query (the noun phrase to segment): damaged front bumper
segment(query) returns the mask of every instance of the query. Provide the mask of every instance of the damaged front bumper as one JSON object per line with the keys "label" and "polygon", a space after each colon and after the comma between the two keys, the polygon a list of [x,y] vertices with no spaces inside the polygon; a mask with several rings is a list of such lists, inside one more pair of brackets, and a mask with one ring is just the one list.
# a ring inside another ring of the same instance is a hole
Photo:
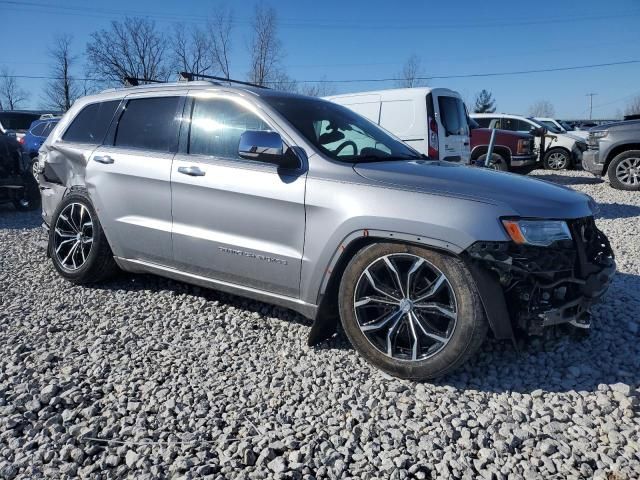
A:
{"label": "damaged front bumper", "polygon": [[[541,334],[544,327],[568,323],[581,328],[590,328],[590,306],[606,292],[613,278],[616,268],[613,252],[606,236],[596,227],[593,216],[567,221],[573,240],[558,241],[548,247],[517,245],[512,242],[476,242],[467,250],[471,271],[475,278],[493,330],[499,332],[498,337],[508,336],[505,332],[519,331],[532,335]],[[504,298],[495,300],[500,290]],[[508,316],[510,328],[503,324]],[[495,283],[491,291],[488,282]]]}

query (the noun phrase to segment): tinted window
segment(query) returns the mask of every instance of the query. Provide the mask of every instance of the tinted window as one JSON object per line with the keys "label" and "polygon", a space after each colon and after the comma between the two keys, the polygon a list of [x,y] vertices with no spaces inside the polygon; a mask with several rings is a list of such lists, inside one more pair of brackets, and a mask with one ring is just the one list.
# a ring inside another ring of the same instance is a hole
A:
{"label": "tinted window", "polygon": [[56,126],[58,122],[47,122],[42,136],[47,137]]}
{"label": "tinted window", "polygon": [[438,99],[441,121],[447,132],[451,135],[468,135],[468,128],[466,120],[466,114],[463,102],[459,99],[455,97],[443,96],[439,96]]}
{"label": "tinted window", "polygon": [[67,129],[62,139],[66,141],[82,143],[97,144],[101,143],[111,122],[114,113],[120,102],[120,100],[92,104],[83,108]]}
{"label": "tinted window", "polygon": [[47,124],[45,123],[39,123],[30,130],[30,133],[35,136],[44,136],[45,128],[46,130]]}
{"label": "tinted window", "polygon": [[523,132],[528,133],[533,126],[527,122],[522,120],[510,118],[502,118],[501,121],[502,129],[513,131]]}
{"label": "tinted window", "polygon": [[365,162],[400,159],[420,158],[418,153],[390,135],[373,123],[347,108],[324,100],[299,97],[292,97],[264,96],[265,100],[282,115],[313,145],[332,159],[350,162]]}
{"label": "tinted window", "polygon": [[5,130],[28,130],[33,122],[39,119],[40,115],[36,114],[23,113],[15,112],[0,112],[0,122]]}
{"label": "tinted window", "polygon": [[236,101],[229,99],[196,99],[193,110],[189,146],[189,153],[230,158],[238,158],[238,148],[241,134],[248,130],[268,131],[272,130],[258,115]]}
{"label": "tinted window", "polygon": [[123,112],[117,127],[114,145],[124,147],[130,147],[163,152],[174,151],[177,142],[178,122],[178,107],[180,103],[180,97],[156,97],[130,100]]}
{"label": "tinted window", "polygon": [[471,119],[474,120],[479,126],[479,128],[489,128],[491,123],[492,119],[487,117],[477,118],[478,117]]}

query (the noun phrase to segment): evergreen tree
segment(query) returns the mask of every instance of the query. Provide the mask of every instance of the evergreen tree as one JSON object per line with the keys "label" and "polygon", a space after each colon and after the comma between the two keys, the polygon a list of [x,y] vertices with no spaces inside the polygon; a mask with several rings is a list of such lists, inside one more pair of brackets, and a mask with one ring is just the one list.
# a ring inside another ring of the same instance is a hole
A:
{"label": "evergreen tree", "polygon": [[474,113],[492,113],[496,111],[496,104],[493,98],[491,93],[485,89],[484,89],[476,95],[474,109]]}

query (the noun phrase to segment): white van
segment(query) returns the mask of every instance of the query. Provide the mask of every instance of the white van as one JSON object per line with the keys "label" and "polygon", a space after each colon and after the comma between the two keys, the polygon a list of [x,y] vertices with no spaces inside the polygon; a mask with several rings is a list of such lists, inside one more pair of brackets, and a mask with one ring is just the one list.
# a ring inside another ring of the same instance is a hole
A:
{"label": "white van", "polygon": [[470,160],[470,142],[466,111],[463,101],[457,92],[444,88],[404,88],[329,96],[326,99],[347,107],[381,126],[420,152],[426,154],[431,158],[459,162],[468,164]]}

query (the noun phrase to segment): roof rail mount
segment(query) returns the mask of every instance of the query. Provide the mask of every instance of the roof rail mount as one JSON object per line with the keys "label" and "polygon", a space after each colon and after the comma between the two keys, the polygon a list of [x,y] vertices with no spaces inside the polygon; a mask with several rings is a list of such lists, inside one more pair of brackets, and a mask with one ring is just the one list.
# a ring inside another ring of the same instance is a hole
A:
{"label": "roof rail mount", "polygon": [[259,88],[268,89],[266,86],[238,80],[227,78],[202,74],[198,74],[190,72],[179,72],[179,79],[182,81],[193,81],[196,79],[207,79],[214,80],[220,82],[226,82],[255,87]]}
{"label": "roof rail mount", "polygon": [[123,78],[123,82],[125,86],[140,86],[141,84],[150,83],[166,83],[165,81],[150,79],[139,78],[135,77],[126,76]]}

